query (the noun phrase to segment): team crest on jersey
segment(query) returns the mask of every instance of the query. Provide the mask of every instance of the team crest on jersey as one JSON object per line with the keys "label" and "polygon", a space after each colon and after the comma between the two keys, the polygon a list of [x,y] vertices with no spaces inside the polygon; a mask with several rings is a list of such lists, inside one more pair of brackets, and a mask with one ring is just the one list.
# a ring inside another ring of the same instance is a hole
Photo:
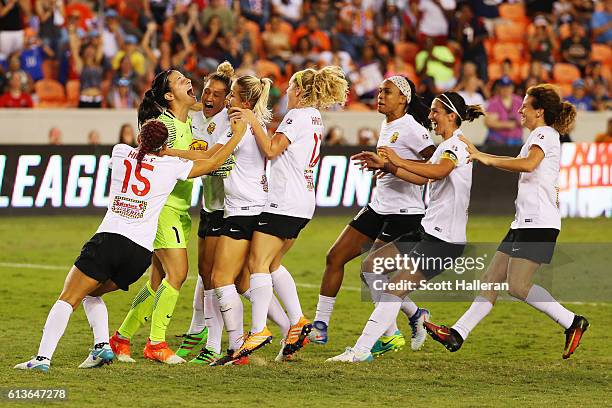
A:
{"label": "team crest on jersey", "polygon": [[209,135],[212,135],[216,127],[216,126],[215,122],[211,122],[207,128],[207,131]]}
{"label": "team crest on jersey", "polygon": [[262,175],[262,180],[261,178],[260,184],[262,185],[263,191],[267,193],[269,191],[268,182],[266,175],[264,175],[266,174]]}
{"label": "team crest on jersey", "polygon": [[147,205],[146,201],[132,199],[127,197],[116,196],[113,201],[111,209],[113,212],[123,217],[133,219],[138,219],[143,218]]}
{"label": "team crest on jersey", "polygon": [[208,142],[207,142],[203,140],[193,140],[190,145],[189,148],[189,150],[204,150],[204,151],[208,149]]}
{"label": "team crest on jersey", "polygon": [[399,132],[394,132],[391,137],[390,139],[390,143],[394,143],[398,140],[399,136]]}

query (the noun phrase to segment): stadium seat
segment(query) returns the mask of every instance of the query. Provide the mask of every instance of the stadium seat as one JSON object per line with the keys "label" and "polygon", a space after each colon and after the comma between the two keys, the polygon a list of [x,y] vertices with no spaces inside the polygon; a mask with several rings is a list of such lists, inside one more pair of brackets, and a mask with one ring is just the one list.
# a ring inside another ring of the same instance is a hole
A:
{"label": "stadium seat", "polygon": [[[500,79],[502,75],[502,71],[501,64],[493,62],[488,64],[488,77],[490,82]],[[512,80],[517,83],[523,80],[522,75],[523,65],[528,64],[526,63],[519,64],[515,63],[512,68],[512,72],[510,76]]]}
{"label": "stadium seat", "polygon": [[525,41],[525,26],[517,22],[513,22],[511,23],[503,23],[495,25],[495,36],[498,41],[503,42],[517,42],[521,43]]}
{"label": "stadium seat", "polygon": [[523,48],[522,44],[503,42],[496,42],[493,47],[493,57],[494,61],[498,62],[502,62],[506,58],[510,59],[513,63],[522,62],[522,58]]}
{"label": "stadium seat", "polygon": [[395,46],[395,54],[399,56],[406,62],[414,63],[416,55],[419,52],[419,48],[417,44],[409,42],[398,42]]}
{"label": "stadium seat", "polygon": [[591,59],[593,60],[602,62],[604,64],[612,64],[612,52],[611,47],[605,44],[593,43],[591,50]]}
{"label": "stadium seat", "polygon": [[526,17],[524,4],[520,3],[503,3],[498,7],[500,18],[508,20],[519,21],[525,21]]}
{"label": "stadium seat", "polygon": [[58,81],[51,79],[44,79],[37,81],[34,85],[34,89],[39,101],[36,107],[45,108],[59,108],[65,106],[66,98],[64,87]]}
{"label": "stadium seat", "polygon": [[565,63],[556,63],[553,68],[553,77],[554,81],[558,84],[572,84],[573,82],[581,77],[580,72],[578,68],[571,64]]}
{"label": "stadium seat", "polygon": [[66,84],[66,92],[67,102],[66,107],[77,107],[79,102],[80,90],[80,80],[69,80]]}

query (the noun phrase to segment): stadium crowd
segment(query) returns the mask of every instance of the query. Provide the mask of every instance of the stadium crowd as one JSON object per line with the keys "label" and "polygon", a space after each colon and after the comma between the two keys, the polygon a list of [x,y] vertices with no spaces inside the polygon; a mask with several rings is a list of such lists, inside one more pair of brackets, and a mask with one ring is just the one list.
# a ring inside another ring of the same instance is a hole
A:
{"label": "stadium crowd", "polygon": [[[510,2],[475,0],[361,0],[341,1],[319,0],[107,0],[103,2],[83,0],[0,0],[0,107],[33,107],[132,108],[137,106],[147,85],[156,73],[174,66],[190,77],[197,95],[201,92],[203,78],[226,59],[234,66],[238,75],[251,73],[274,80],[271,99],[276,119],[283,116],[286,103],[282,101],[289,76],[297,70],[333,64],[341,66],[351,81],[347,110],[374,110],[378,86],[384,77],[401,74],[413,80],[428,104],[439,91],[454,90],[460,92],[468,104],[484,104],[487,108],[488,142],[515,145],[522,143],[518,111],[525,89],[538,83],[551,82],[559,86],[565,98],[581,110],[602,111],[610,109],[610,86],[612,62],[612,1],[575,0]],[[366,144],[376,140],[375,130],[366,129],[358,137]],[[341,128],[329,133],[329,143],[342,143]]]}

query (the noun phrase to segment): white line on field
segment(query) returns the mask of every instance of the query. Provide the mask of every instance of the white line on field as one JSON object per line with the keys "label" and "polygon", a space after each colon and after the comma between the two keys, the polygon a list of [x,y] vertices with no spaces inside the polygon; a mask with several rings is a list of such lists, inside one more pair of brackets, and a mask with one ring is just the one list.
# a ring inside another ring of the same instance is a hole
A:
{"label": "white line on field", "polygon": [[[23,269],[35,269],[58,270],[64,270],[66,271],[70,268],[64,266],[22,263],[18,263],[0,262],[0,267]],[[591,302],[574,301],[570,302],[563,302],[563,303],[575,305],[584,305],[597,306],[610,305],[610,302],[595,303]],[[308,288],[319,288],[320,285],[305,283],[296,283],[297,287]],[[343,286],[341,290],[356,292],[361,290],[361,288],[352,286]],[[186,278],[189,280],[197,279],[197,275],[191,274]]]}

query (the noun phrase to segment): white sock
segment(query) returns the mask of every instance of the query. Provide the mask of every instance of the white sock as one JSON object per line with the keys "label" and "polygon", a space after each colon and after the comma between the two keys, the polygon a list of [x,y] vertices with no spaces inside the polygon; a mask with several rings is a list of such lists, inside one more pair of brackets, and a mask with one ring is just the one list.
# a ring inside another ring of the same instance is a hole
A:
{"label": "white sock", "polygon": [[459,333],[463,340],[466,340],[469,334],[481,320],[485,318],[492,309],[493,305],[489,300],[481,296],[477,296],[474,300],[470,307],[452,327],[455,330]]}
{"label": "white sock", "polygon": [[[378,274],[366,272],[362,272],[362,275],[366,284],[369,288],[372,300],[377,304],[383,293],[384,284],[388,283],[389,275]],[[418,306],[407,297],[402,301],[401,310],[410,318],[417,312]],[[386,336],[391,336],[399,329],[395,320],[387,329],[384,334]]]}
{"label": "white sock", "polygon": [[385,293],[381,295],[380,300],[377,304],[375,309],[372,313],[361,335],[355,345],[356,351],[360,353],[369,353],[377,340],[396,319],[400,309],[402,300],[398,297],[390,294]]}
{"label": "white sock", "polygon": [[224,322],[221,315],[219,302],[217,297],[214,292],[214,289],[204,291],[204,316],[206,327],[208,327],[208,336],[206,344],[206,348],[213,350],[217,355],[221,350],[221,344]]}
{"label": "white sock", "polygon": [[300,303],[296,286],[294,279],[285,267],[281,265],[277,270],[272,272],[271,275],[274,289],[283,305],[285,306],[291,325],[297,324],[303,315],[302,309]]}
{"label": "white sock", "polygon": [[547,315],[557,323],[561,325],[563,328],[567,329],[572,325],[575,315],[575,314],[564,307],[554,299],[548,291],[542,287],[534,284],[530,290],[525,300],[531,306]]}
{"label": "white sock", "polygon": [[94,345],[101,343],[109,343],[108,313],[106,305],[101,297],[86,296],[82,302],[86,315],[94,336]]}
{"label": "white sock", "polygon": [[193,334],[200,333],[206,326],[205,318],[204,313],[204,287],[203,282],[201,276],[198,276],[197,282],[195,288],[192,309],[193,307],[191,324],[187,334]]}
{"label": "white sock", "polygon": [[[279,301],[276,296],[273,295],[270,303],[268,311],[267,318],[273,322],[278,326],[283,337],[287,337],[286,336],[290,328],[290,324],[289,319],[287,315]],[[241,295],[250,301],[251,301],[251,290],[250,288]]]}
{"label": "white sock", "polygon": [[253,273],[250,278],[250,288],[252,308],[252,322],[251,333],[260,333],[266,326],[266,321],[270,303],[273,296],[272,279],[271,275],[267,273]]}
{"label": "white sock", "polygon": [[316,310],[315,321],[321,321],[325,323],[325,324],[329,326],[329,323],[336,299],[336,297],[330,297],[322,295],[319,295],[319,298]]}
{"label": "white sock", "polygon": [[217,296],[223,321],[224,321],[229,341],[228,348],[235,351],[242,345],[241,339],[243,335],[243,305],[239,295],[234,284],[233,284],[214,289]]}
{"label": "white sock", "polygon": [[44,328],[37,356],[47,357],[50,361],[60,339],[63,335],[67,326],[73,310],[72,306],[68,303],[61,300],[57,300],[49,312]]}
{"label": "white sock", "polygon": [[395,334],[399,329],[396,321],[393,321],[389,327],[386,330],[383,335],[386,336],[391,336]]}

